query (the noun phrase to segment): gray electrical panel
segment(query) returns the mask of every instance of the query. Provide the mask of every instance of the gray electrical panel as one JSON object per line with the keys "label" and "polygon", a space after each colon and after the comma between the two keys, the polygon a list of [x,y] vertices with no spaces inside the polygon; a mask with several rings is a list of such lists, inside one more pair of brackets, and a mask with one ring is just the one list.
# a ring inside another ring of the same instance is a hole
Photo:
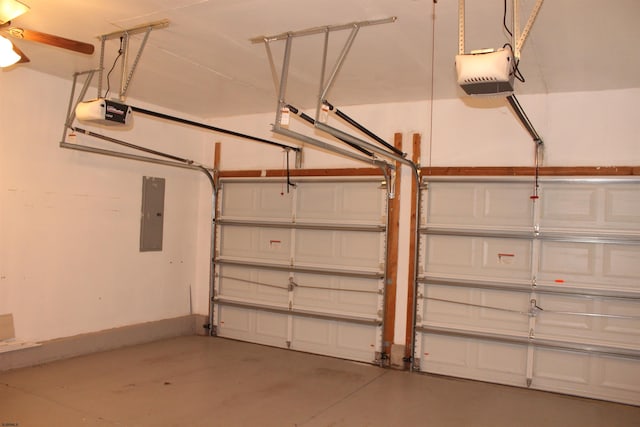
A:
{"label": "gray electrical panel", "polygon": [[140,251],[162,251],[163,233],[164,203],[165,183],[165,178],[147,177],[143,177],[140,240]]}

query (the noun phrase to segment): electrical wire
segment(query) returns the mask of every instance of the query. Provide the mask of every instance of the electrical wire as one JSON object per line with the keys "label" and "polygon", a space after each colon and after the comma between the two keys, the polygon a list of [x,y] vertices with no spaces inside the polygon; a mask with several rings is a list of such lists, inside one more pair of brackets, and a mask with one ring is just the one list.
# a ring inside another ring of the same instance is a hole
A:
{"label": "electrical wire", "polygon": [[[513,58],[513,64],[512,73],[516,79],[523,83],[526,81],[519,69],[519,59]],[[503,26],[506,31],[509,35],[509,36],[513,38],[513,33],[508,27],[506,22],[507,12],[507,0],[504,0],[503,17]],[[509,43],[505,43],[502,48],[509,46],[512,52],[514,51],[513,46]]]}
{"label": "electrical wire", "polygon": [[[286,149],[284,150],[283,161],[283,172],[286,168],[286,190],[287,194],[290,193],[290,187],[294,187],[294,188],[298,185],[291,181],[290,165],[289,156],[289,151],[291,150]],[[284,188],[285,182],[283,182],[283,190],[281,191],[281,195],[284,195]]]}
{"label": "electrical wire", "polygon": [[[288,165],[289,164],[285,164],[285,160],[288,163],[288,161],[284,159],[286,159],[285,154],[286,150],[283,150],[283,156],[282,169],[284,172],[285,166],[288,167]],[[282,197],[284,194],[284,189],[285,183],[283,180],[282,185],[282,186],[280,194]],[[287,193],[289,192],[289,188],[287,184]],[[288,181],[288,176],[287,178],[287,183]]]}
{"label": "electrical wire", "polygon": [[291,150],[285,150],[286,152],[286,160],[287,166],[286,164],[287,176],[287,193],[289,193],[290,186],[295,188],[297,185],[291,181],[290,167],[289,156],[289,151]]}
{"label": "electrical wire", "polygon": [[513,35],[509,28],[508,28],[506,23],[507,9],[507,0],[504,0],[504,5],[503,22],[503,26],[505,30],[506,30],[510,37],[513,37]]}
{"label": "electrical wire", "polygon": [[[512,55],[513,65],[511,73],[515,76],[514,77],[523,83],[525,82],[525,79],[519,69],[519,59],[517,59]],[[503,48],[508,46],[511,50],[512,54],[513,53],[513,46],[509,43],[504,43]]]}
{"label": "electrical wire", "polygon": [[108,96],[110,89],[110,76],[114,69],[118,61],[124,52],[123,45],[123,41],[124,37],[120,37],[120,47],[118,51],[118,54],[114,60],[113,64],[111,68],[107,74],[106,81],[107,79],[107,90],[106,90],[104,98],[108,98]]}

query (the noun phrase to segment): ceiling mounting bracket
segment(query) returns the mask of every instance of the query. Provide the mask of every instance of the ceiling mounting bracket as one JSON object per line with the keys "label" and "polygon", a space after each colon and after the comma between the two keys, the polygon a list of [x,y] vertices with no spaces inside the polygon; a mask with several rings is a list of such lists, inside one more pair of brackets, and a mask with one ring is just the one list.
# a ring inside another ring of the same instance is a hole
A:
{"label": "ceiling mounting bracket", "polygon": [[276,35],[268,36],[259,36],[249,39],[253,43],[265,43],[280,40],[285,40],[290,37],[296,37],[320,34],[327,32],[337,31],[351,29],[355,26],[362,27],[390,23],[395,22],[398,18],[394,16],[392,17],[374,20],[368,20],[336,25],[319,26],[301,30],[285,32]]}
{"label": "ceiling mounting bracket", "polygon": [[[544,0],[536,0],[525,26],[520,33],[520,13],[519,6],[520,0],[512,0],[512,18],[513,22],[512,41],[514,57],[520,59],[521,50],[524,43],[537,16]],[[465,54],[465,0],[458,0],[458,39],[459,45],[458,54],[461,55]]]}
{"label": "ceiling mounting bracket", "polygon": [[514,56],[519,59],[521,50],[524,43],[535,20],[544,0],[537,0],[534,6],[526,24],[522,32],[518,35],[519,31],[518,12],[518,4],[519,0],[514,0],[513,9],[513,24],[515,45],[514,46]]}
{"label": "ceiling mounting bracket", "polygon": [[[368,157],[332,145],[320,140],[289,130],[283,120],[283,116],[288,118],[289,106],[286,100],[286,94],[291,54],[292,40],[297,37],[324,34],[324,42],[320,88],[316,105],[316,115],[315,126],[317,127],[323,102],[332,86],[361,27],[383,24],[396,22],[397,17],[393,16],[387,18],[355,22],[345,24],[316,27],[295,31],[291,31],[269,36],[261,36],[250,39],[251,43],[264,43],[278,100],[275,121],[272,129],[274,133],[293,138],[305,143],[360,161],[376,165],[377,167],[394,169],[395,165],[380,159],[373,155]],[[328,78],[325,79],[329,33],[343,30],[352,30]],[[280,76],[278,74],[270,46],[271,41],[285,41],[284,56]],[[357,139],[354,145],[360,145],[361,140]]]}
{"label": "ceiling mounting bracket", "polygon": [[[120,39],[121,43],[119,53],[122,57],[121,66],[121,76],[119,96],[120,101],[124,101],[131,81],[147,42],[149,36],[152,30],[166,28],[169,24],[169,20],[166,19],[158,21],[152,22],[127,29],[118,31],[103,35],[98,37],[101,42],[100,63],[100,68],[98,87],[98,98],[103,98],[102,87],[104,66],[105,46],[107,40]],[[129,44],[130,36],[145,33],[133,63],[129,69],[128,64]]]}
{"label": "ceiling mounting bracket", "polygon": [[[346,24],[321,26],[295,31],[291,31],[269,36],[260,36],[249,39],[253,43],[264,43],[267,54],[276,92],[279,96],[279,104],[276,111],[281,111],[286,105],[283,96],[286,91],[286,83],[289,65],[289,58],[292,40],[293,38],[313,35],[324,34],[324,44],[320,93],[318,97],[316,120],[318,120],[319,112],[322,105],[322,101],[327,95],[355,39],[360,28],[370,26],[396,22],[397,17],[393,16],[387,18],[354,22]],[[325,82],[325,72],[327,57],[329,33],[341,30],[352,30],[327,82]],[[281,78],[279,77],[275,64],[270,46],[270,42],[284,40],[286,44]],[[277,123],[280,124],[280,114],[278,114]]]}

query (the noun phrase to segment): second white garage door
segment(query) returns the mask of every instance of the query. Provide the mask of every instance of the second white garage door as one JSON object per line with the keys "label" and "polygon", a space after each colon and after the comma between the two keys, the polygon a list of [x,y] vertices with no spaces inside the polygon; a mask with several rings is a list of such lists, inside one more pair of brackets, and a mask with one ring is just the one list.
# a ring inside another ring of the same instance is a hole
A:
{"label": "second white garage door", "polygon": [[530,179],[433,179],[424,193],[421,247],[422,251],[417,306],[415,358],[419,369],[423,371],[586,396],[640,405],[640,215],[640,185],[633,179],[546,179],[541,182],[539,199],[535,198]]}

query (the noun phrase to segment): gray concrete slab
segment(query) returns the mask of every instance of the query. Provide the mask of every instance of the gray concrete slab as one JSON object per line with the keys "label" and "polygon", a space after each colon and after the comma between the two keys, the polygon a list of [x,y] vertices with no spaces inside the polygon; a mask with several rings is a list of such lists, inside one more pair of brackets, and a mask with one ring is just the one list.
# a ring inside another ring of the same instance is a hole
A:
{"label": "gray concrete slab", "polygon": [[226,426],[437,426],[636,426],[640,424],[640,408],[636,407],[478,382],[383,369],[370,365],[222,339],[192,336],[176,338],[0,373],[0,424],[21,426]]}

